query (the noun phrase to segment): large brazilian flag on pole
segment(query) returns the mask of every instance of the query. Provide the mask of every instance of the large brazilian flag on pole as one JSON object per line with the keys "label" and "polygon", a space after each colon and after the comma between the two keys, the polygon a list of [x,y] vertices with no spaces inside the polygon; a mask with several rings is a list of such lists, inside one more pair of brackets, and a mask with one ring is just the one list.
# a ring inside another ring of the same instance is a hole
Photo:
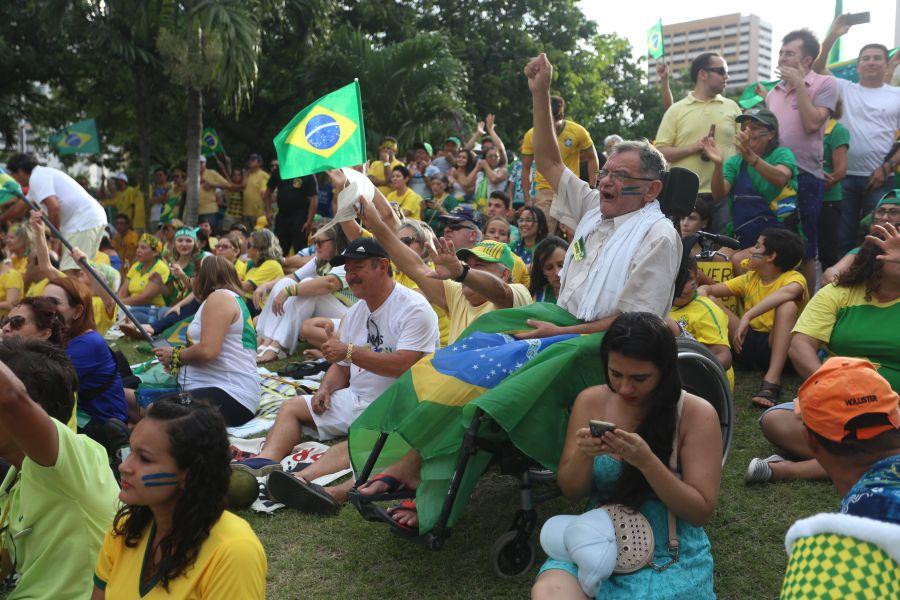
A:
{"label": "large brazilian flag on pole", "polygon": [[[352,424],[349,434],[349,449],[354,470],[360,472],[381,432],[391,433],[375,467],[382,470],[413,448],[422,457],[421,480],[415,496],[421,534],[432,530],[439,516],[465,435],[477,407],[483,410],[497,426],[484,425],[479,435],[499,441],[509,440],[527,456],[548,468],[556,471],[564,442],[570,408],[577,394],[586,387],[606,381],[598,352],[602,334],[557,336],[535,340],[518,340],[510,334],[529,330],[527,319],[547,321],[563,326],[578,324],[577,318],[553,304],[537,303],[526,307],[494,311],[479,318],[451,345],[421,359],[382,394]],[[480,450],[470,461],[448,524],[456,521],[472,489],[492,456]]]}
{"label": "large brazilian flag on pole", "polygon": [[366,161],[366,145],[359,82],[355,81],[320,98],[299,112],[273,140],[278,155],[280,176],[284,179],[290,179],[331,169],[362,164]]}
{"label": "large brazilian flag on pole", "polygon": [[99,138],[95,119],[88,119],[70,125],[50,136],[49,142],[59,155],[86,154],[100,154]]}

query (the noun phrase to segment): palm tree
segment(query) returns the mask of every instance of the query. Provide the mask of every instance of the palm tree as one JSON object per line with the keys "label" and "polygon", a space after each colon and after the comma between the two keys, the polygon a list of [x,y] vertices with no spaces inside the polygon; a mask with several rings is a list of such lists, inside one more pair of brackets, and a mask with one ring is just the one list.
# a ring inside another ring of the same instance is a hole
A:
{"label": "palm tree", "polygon": [[333,34],[325,52],[315,58],[308,76],[309,86],[325,93],[358,78],[362,96],[368,146],[373,149],[382,136],[391,135],[398,138],[401,147],[408,147],[412,142],[446,135],[448,130],[458,131],[472,118],[464,112],[464,97],[468,84],[463,64],[451,54],[444,39],[438,34],[422,34],[385,47],[359,31],[344,26]]}

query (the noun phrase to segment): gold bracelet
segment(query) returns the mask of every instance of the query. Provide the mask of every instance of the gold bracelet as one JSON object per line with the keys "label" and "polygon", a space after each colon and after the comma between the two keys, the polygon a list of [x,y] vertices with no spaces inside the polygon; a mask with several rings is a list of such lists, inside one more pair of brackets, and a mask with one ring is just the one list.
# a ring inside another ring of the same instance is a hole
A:
{"label": "gold bracelet", "polygon": [[352,353],[354,344],[352,343],[348,343],[345,359],[345,362],[351,363],[352,365]]}

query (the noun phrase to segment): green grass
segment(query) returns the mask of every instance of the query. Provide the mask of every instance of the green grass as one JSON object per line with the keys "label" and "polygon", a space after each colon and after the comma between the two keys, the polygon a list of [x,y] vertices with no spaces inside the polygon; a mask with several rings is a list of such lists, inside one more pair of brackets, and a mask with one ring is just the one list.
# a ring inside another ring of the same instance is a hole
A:
{"label": "green grass", "polygon": [[[246,512],[239,513],[250,522],[265,547],[268,559],[268,598],[276,599],[335,597],[446,598],[469,597],[526,598],[544,554],[538,547],[536,564],[529,573],[513,582],[494,576],[488,557],[492,544],[508,529],[519,503],[515,479],[490,472],[483,477],[444,549],[431,552],[389,533],[387,527],[365,521],[349,506],[334,518],[306,516],[286,508],[269,517]],[[742,479],[747,464],[753,456],[768,456],[774,450],[760,434],[757,422],[759,411],[748,406],[759,380],[759,373],[739,372],[736,394],[736,427],[716,512],[706,529],[711,541],[715,562],[716,592],[722,599],[777,598],[786,563],[783,541],[787,528],[799,518],[836,508],[839,500],[832,486],[826,482],[798,482],[746,487]],[[538,507],[541,523],[552,514],[580,512],[581,506],[559,499]],[[133,363],[141,356],[130,342],[118,344]],[[791,398],[799,383],[796,377],[787,379],[783,398]]]}

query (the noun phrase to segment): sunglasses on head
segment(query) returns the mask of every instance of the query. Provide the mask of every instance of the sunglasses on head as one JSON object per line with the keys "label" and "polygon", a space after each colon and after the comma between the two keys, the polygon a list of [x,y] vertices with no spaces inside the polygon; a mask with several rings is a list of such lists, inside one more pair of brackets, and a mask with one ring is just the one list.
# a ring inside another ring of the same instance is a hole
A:
{"label": "sunglasses on head", "polygon": [[26,317],[19,315],[0,319],[0,328],[6,327],[8,325],[11,330],[19,330],[26,322]]}

